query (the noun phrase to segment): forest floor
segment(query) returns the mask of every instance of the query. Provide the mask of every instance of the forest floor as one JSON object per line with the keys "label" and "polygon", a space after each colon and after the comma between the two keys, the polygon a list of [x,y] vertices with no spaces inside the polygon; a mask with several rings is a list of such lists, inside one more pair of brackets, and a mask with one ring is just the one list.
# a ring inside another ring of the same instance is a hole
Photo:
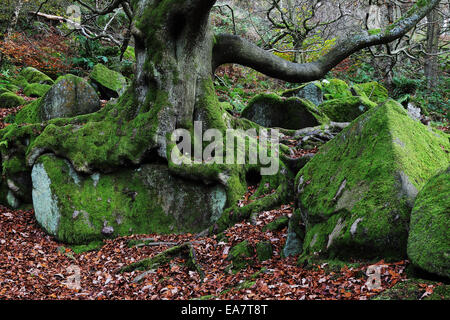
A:
{"label": "forest floor", "polygon": [[[185,300],[205,298],[216,299],[247,299],[256,300],[273,299],[280,300],[345,299],[368,300],[397,283],[405,280],[408,260],[389,263],[381,261],[372,264],[387,265],[381,272],[381,290],[371,290],[366,286],[368,263],[353,263],[348,265],[328,263],[303,268],[297,265],[297,257],[281,258],[280,253],[286,241],[287,227],[277,231],[263,231],[264,226],[282,216],[291,216],[293,209],[291,204],[285,204],[276,209],[258,213],[252,222],[241,222],[227,229],[224,233],[226,237],[219,240],[217,236],[201,237],[192,234],[174,235],[137,235],[105,240],[100,249],[76,254],[74,249],[56,241],[42,230],[36,221],[33,210],[13,210],[0,206],[0,299],[131,299],[168,300],[181,299]],[[190,270],[181,258],[175,258],[170,262],[142,275],[144,271],[116,272],[122,267],[145,258],[152,257],[175,245],[190,242],[195,249],[197,262],[204,274],[203,279],[198,272]],[[271,241],[274,254],[270,260],[260,262],[254,257],[249,259],[250,265],[234,274],[227,270],[231,262],[227,259],[230,248],[244,240],[254,245],[261,241]],[[151,238],[154,245],[130,246],[131,241]],[[67,284],[79,270],[80,288],[71,288]],[[3,118],[18,109],[0,109],[0,128],[4,127]],[[433,285],[423,284],[421,296],[428,296],[433,290]],[[255,189],[254,185],[242,199],[244,204]],[[139,276],[143,276],[140,282],[134,280]]]}

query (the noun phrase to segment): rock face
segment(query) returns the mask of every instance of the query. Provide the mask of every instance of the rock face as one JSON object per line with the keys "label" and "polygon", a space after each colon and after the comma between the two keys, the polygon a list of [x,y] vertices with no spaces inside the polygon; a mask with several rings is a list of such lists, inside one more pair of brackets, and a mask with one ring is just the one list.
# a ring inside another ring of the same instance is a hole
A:
{"label": "rock face", "polygon": [[93,69],[90,75],[90,79],[98,88],[101,94],[101,96],[107,99],[116,98],[123,94],[125,92],[127,85],[127,81],[125,77],[121,74],[115,71],[109,69],[102,64],[97,64]]}
{"label": "rock face", "polygon": [[411,215],[410,228],[407,251],[409,258],[413,264],[429,272],[445,277],[450,278],[450,166],[448,169],[432,178],[423,188],[419,193],[415,202]]}
{"label": "rock face", "polygon": [[45,95],[42,99],[38,112],[42,121],[58,118],[69,117],[96,112],[100,109],[100,100],[94,89],[83,79],[69,74],[59,78],[49,91]]}
{"label": "rock face", "polygon": [[33,167],[32,174],[33,189],[32,193],[36,219],[47,232],[61,241],[80,244],[110,236],[126,235],[141,233],[160,233],[199,232],[210,226],[219,218],[226,204],[226,194],[224,188],[218,185],[209,186],[184,180],[171,175],[165,165],[150,164],[134,169],[127,169],[111,174],[94,174],[86,177],[78,175],[68,161],[49,154],[40,157]]}
{"label": "rock face", "polygon": [[242,113],[242,116],[264,127],[278,127],[288,129],[298,129],[320,125],[328,120],[310,101],[294,97],[290,98],[283,98],[275,94],[260,94],[252,99]]}
{"label": "rock face", "polygon": [[431,176],[439,170],[448,166],[450,148],[447,136],[443,133],[438,133],[409,118],[402,106],[395,101],[389,100],[384,105],[371,109],[346,128],[334,139],[322,147],[319,153],[300,170],[296,178],[297,206],[301,211],[302,219],[306,226],[306,234],[303,246],[303,256],[310,256],[315,253],[322,257],[355,258],[372,258],[379,257],[399,259],[405,257],[411,208],[417,193]]}

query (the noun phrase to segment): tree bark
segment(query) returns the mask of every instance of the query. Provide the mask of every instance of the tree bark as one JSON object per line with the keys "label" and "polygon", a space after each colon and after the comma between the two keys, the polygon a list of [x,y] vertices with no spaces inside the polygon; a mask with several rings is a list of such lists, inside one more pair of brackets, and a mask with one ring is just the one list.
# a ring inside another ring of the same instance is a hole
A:
{"label": "tree bark", "polygon": [[424,67],[424,71],[427,81],[427,86],[430,90],[436,85],[438,78],[438,58],[437,54],[439,50],[439,40],[441,25],[441,17],[438,10],[434,9],[427,16],[427,28],[426,51]]}

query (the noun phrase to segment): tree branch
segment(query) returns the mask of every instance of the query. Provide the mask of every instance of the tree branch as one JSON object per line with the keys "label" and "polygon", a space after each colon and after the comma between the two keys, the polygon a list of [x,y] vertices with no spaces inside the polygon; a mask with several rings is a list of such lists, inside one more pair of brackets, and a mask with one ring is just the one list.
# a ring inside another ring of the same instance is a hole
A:
{"label": "tree branch", "polygon": [[237,63],[254,69],[268,76],[291,82],[302,83],[322,78],[325,74],[347,57],[360,50],[371,46],[383,44],[391,42],[403,36],[410,30],[432,10],[441,0],[431,0],[424,4],[420,2],[412,7],[402,18],[375,34],[371,34],[367,31],[362,31],[361,33],[353,35],[339,42],[331,51],[314,62],[299,64],[290,62],[276,56],[237,36],[231,35],[217,35],[213,53],[213,71],[219,66],[226,63]]}

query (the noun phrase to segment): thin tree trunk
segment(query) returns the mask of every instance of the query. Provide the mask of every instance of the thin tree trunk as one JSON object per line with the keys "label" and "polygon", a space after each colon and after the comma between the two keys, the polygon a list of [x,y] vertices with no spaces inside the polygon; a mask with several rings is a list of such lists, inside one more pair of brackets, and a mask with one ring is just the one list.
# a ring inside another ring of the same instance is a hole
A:
{"label": "thin tree trunk", "polygon": [[7,31],[7,37],[9,38],[14,30],[17,24],[21,9],[22,9],[23,4],[23,0],[19,0],[15,8],[12,19]]}
{"label": "thin tree trunk", "polygon": [[438,60],[437,53],[439,49],[439,38],[441,26],[440,25],[440,15],[438,10],[434,9],[427,15],[427,19],[428,23],[427,28],[426,53],[424,67],[424,72],[427,79],[427,86],[430,90],[432,88],[436,85],[438,78]]}

